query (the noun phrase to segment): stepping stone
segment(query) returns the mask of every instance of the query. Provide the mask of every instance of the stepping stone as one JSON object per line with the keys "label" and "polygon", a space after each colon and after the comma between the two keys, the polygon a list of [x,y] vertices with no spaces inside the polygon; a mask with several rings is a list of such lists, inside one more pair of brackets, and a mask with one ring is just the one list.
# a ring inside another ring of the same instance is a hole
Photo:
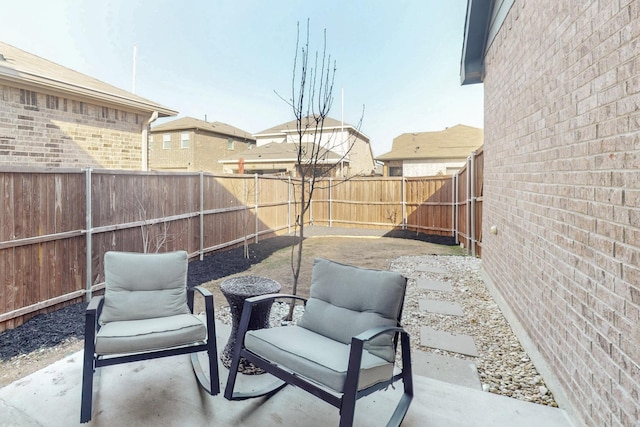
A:
{"label": "stepping stone", "polygon": [[438,331],[429,327],[422,327],[421,330],[420,344],[427,347],[445,350],[467,355],[477,357],[479,356],[474,340],[471,336],[463,335],[455,335],[442,331]]}
{"label": "stepping stone", "polygon": [[482,390],[481,384],[477,370],[477,366],[473,361],[457,359],[452,357],[421,351],[416,351],[412,356],[412,370],[414,374],[438,380],[445,382],[475,389]]}
{"label": "stepping stone", "polygon": [[418,301],[420,310],[425,311],[442,314],[449,315],[459,316],[463,316],[464,314],[462,307],[459,303],[447,301],[433,300],[426,299],[422,299]]}
{"label": "stepping stone", "polygon": [[417,287],[421,289],[450,292],[454,290],[453,289],[450,283],[443,281],[432,280],[426,279],[417,279]]}
{"label": "stepping stone", "polygon": [[415,267],[415,271],[420,272],[425,272],[439,274],[443,274],[448,273],[448,271],[440,267],[429,264],[422,264]]}

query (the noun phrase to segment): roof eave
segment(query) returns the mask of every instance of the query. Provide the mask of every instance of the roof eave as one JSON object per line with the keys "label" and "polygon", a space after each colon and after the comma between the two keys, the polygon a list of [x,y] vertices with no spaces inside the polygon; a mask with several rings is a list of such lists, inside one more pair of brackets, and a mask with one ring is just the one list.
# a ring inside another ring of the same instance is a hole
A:
{"label": "roof eave", "polygon": [[128,106],[135,109],[152,112],[158,111],[158,117],[165,117],[176,116],[178,112],[167,108],[157,104],[144,102],[105,92],[81,86],[46,78],[22,71],[18,72],[10,68],[0,67],[0,78],[12,82],[40,87],[47,89],[80,95],[84,97],[100,100],[115,104]]}
{"label": "roof eave", "polygon": [[462,85],[479,83],[483,82],[484,76],[484,57],[489,28],[489,23],[493,4],[493,0],[468,0],[462,51],[460,75]]}

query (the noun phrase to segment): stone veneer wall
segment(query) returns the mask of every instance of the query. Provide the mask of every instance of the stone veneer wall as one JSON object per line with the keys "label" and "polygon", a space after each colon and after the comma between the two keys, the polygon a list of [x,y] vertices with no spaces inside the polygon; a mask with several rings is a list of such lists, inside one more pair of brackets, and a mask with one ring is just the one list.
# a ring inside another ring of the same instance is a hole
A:
{"label": "stone veneer wall", "polygon": [[98,105],[76,99],[5,85],[0,85],[0,165],[12,166],[81,168],[90,166],[99,168],[141,170],[141,138],[142,128],[151,115],[141,112],[126,111],[109,106]]}
{"label": "stone veneer wall", "polygon": [[[483,267],[488,278],[510,307],[548,365],[578,415],[590,426],[640,426],[640,43],[640,2],[624,0],[592,1],[547,0],[532,1],[516,0],[485,58],[485,166],[483,236]],[[497,235],[489,232],[492,225],[497,226]]]}

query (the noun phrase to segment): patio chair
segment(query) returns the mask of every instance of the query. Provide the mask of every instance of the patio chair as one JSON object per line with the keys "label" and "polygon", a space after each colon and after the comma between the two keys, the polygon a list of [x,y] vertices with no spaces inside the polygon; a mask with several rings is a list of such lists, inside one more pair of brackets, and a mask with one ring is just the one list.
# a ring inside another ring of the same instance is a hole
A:
{"label": "patio chair", "polygon": [[[323,259],[315,259],[309,299],[283,294],[270,294],[247,299],[244,305],[235,348],[224,395],[228,400],[238,400],[274,394],[288,384],[301,388],[340,410],[340,426],[351,426],[354,420],[355,404],[358,399],[385,388],[399,380],[403,381],[404,391],[388,425],[399,425],[406,414],[413,396],[409,335],[400,325],[400,321],[407,280],[399,273],[358,268]],[[305,302],[305,311],[297,325],[279,326],[266,329],[248,330],[253,308],[262,303],[271,303],[276,300],[296,300]],[[234,390],[239,362],[243,358],[278,378],[275,382],[263,390],[245,393]],[[400,337],[402,364],[401,368],[395,366],[398,337]]]}
{"label": "patio chair", "polygon": [[[104,257],[105,295],[92,298],[86,310],[85,325],[85,339],[81,405],[81,423],[88,422],[92,416],[93,384],[94,372],[97,368],[118,364],[190,353],[193,368],[200,385],[211,395],[219,394],[219,382],[214,317],[213,295],[208,291],[198,287],[187,289],[188,256],[184,250],[162,254],[149,254],[118,252],[107,252]],[[205,320],[193,314],[194,291],[198,291],[205,300]],[[209,378],[207,379],[196,352],[208,352],[209,368]]]}

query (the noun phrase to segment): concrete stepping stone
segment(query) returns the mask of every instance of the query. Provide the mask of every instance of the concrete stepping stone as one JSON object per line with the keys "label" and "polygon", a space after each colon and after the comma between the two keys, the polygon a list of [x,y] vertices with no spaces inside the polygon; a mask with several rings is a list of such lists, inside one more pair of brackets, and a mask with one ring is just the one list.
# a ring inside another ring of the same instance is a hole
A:
{"label": "concrete stepping stone", "polygon": [[454,290],[453,289],[450,283],[444,281],[440,281],[421,278],[422,279],[417,279],[417,288],[421,289],[450,292]]}
{"label": "concrete stepping stone", "polygon": [[442,331],[438,331],[429,327],[421,327],[420,344],[427,347],[435,348],[454,352],[471,356],[478,357],[479,355],[474,341],[472,337],[467,335],[455,335]]}
{"label": "concrete stepping stone", "polygon": [[415,271],[420,272],[425,272],[439,274],[443,274],[448,273],[448,271],[440,267],[430,264],[423,264],[415,266]]}
{"label": "concrete stepping stone", "polygon": [[446,382],[479,390],[483,390],[481,384],[477,370],[477,366],[473,361],[458,359],[452,357],[421,351],[415,351],[412,356],[412,370],[414,374]]}
{"label": "concrete stepping stone", "polygon": [[462,307],[459,303],[447,301],[434,300],[426,299],[420,299],[419,302],[419,307],[421,311],[426,311],[441,314],[457,316],[463,316],[464,314]]}

